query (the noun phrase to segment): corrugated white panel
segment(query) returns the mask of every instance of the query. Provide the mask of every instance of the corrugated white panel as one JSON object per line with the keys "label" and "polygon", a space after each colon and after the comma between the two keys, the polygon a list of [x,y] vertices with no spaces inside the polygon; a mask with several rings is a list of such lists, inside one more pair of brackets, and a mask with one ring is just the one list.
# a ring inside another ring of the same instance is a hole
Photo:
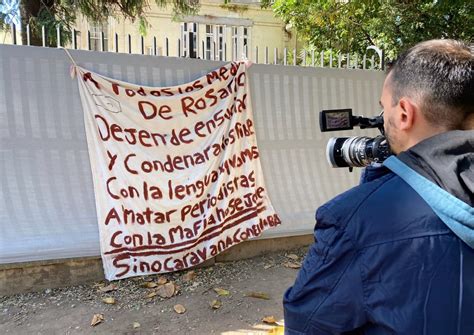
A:
{"label": "corrugated white panel", "polygon": [[[70,62],[63,50],[44,48],[0,45],[0,263],[6,263],[99,255],[99,242],[93,188],[77,82],[68,77]],[[321,109],[353,108],[355,114],[375,115],[378,111],[378,102],[384,75],[380,72],[370,71],[264,65],[253,65],[249,71],[256,128],[267,187],[273,203],[284,223],[279,227],[266,232],[263,237],[288,236],[313,232],[314,212],[317,207],[337,194],[357,184],[359,173],[330,168],[326,162],[325,151],[327,140],[332,136],[352,136],[363,132],[319,133],[318,114]],[[106,76],[129,82],[151,86],[175,85],[193,80],[224,63],[218,62],[173,58],[80,51],[70,51],[78,64]],[[375,135],[376,131],[370,131],[366,135]]]}

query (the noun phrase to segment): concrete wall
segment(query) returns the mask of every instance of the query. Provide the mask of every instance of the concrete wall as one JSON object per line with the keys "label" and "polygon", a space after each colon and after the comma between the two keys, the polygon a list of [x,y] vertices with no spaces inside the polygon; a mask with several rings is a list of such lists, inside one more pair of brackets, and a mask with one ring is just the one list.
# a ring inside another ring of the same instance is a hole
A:
{"label": "concrete wall", "polygon": [[[39,291],[49,288],[55,288],[86,284],[105,280],[101,258],[97,256],[69,259],[7,264],[0,265],[0,296],[5,295],[12,295],[20,293]],[[304,246],[309,246],[313,240],[313,235],[303,235],[284,238],[280,238],[261,240],[247,241],[242,243],[203,263],[198,267],[204,267],[211,266],[216,262],[226,262],[249,258],[276,251],[289,250]]]}

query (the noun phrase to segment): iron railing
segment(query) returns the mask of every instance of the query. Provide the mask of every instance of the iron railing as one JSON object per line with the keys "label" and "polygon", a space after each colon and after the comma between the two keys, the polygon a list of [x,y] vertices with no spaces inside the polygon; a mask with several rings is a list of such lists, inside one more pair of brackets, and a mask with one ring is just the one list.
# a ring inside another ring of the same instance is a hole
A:
{"label": "iron railing", "polygon": [[[278,48],[271,50],[267,46],[263,47],[256,46],[251,49],[243,46],[241,58],[237,56],[237,52],[232,51],[232,57],[227,58],[227,42],[223,47],[223,53],[219,53],[215,41],[211,44],[210,51],[206,46],[205,42],[201,40],[201,47],[197,51],[197,46],[193,46],[194,40],[190,35],[186,40],[188,44],[186,50],[183,48],[182,41],[178,38],[174,48],[170,48],[170,39],[166,36],[160,45],[155,35],[146,42],[151,42],[151,47],[145,50],[145,36],[139,36],[139,48],[135,51],[132,35],[127,34],[124,48],[120,51],[119,44],[119,37],[117,33],[113,34],[112,47],[109,51],[108,37],[101,31],[99,47],[92,44],[91,32],[87,30],[87,45],[86,50],[90,50],[106,52],[145,54],[157,56],[195,58],[225,61],[240,59],[244,57],[256,63],[283,65],[322,67],[373,70],[383,70],[385,66],[384,51],[374,46],[368,47],[364,55],[353,53],[343,53],[335,50],[293,49],[284,48],[280,54]],[[80,49],[77,37],[80,32],[73,28],[70,39],[66,44],[61,42],[61,29],[58,25],[56,32],[56,46],[74,49]],[[14,24],[10,24],[11,28],[9,32],[11,36],[9,44],[18,44],[18,37],[21,33]],[[44,26],[42,26],[41,33],[42,47],[48,46],[48,37]],[[30,38],[31,34],[29,24],[25,27],[26,39],[26,44],[30,45]],[[219,59],[219,54],[223,54],[223,59]],[[259,56],[263,52],[263,61]]]}

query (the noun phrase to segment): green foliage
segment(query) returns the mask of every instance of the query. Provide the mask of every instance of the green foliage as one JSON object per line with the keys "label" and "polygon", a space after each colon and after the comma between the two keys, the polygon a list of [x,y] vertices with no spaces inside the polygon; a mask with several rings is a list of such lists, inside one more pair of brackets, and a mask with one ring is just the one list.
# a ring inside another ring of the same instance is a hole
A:
{"label": "green foliage", "polygon": [[344,52],[356,52],[364,54],[368,46],[373,45],[384,50],[389,58],[393,58],[401,51],[423,40],[438,38],[447,38],[462,39],[472,43],[474,36],[474,1],[470,0],[383,0],[379,1],[369,0],[275,0],[272,8],[285,22],[305,40],[309,47],[321,50],[335,49]]}
{"label": "green foliage", "polygon": [[63,45],[71,40],[71,33],[76,16],[75,12],[70,10],[70,2],[66,0],[58,0],[54,7],[42,6],[37,15],[29,18],[28,22],[31,30],[30,34],[34,36],[41,36],[42,32],[40,27],[44,26],[47,38],[47,44],[50,46],[57,46],[57,27],[59,27],[61,44]]}
{"label": "green foliage", "polygon": [[[19,4],[22,26],[22,37],[25,43],[26,38],[24,30],[27,23],[30,25],[32,44],[36,45],[40,44],[41,38],[41,27],[44,26],[48,37],[48,45],[52,46],[56,46],[57,27],[60,26],[62,45],[71,39],[71,33],[78,14],[83,14],[90,22],[99,23],[106,21],[110,17],[117,17],[128,19],[132,21],[138,20],[139,32],[144,36],[149,25],[146,17],[146,13],[151,4],[150,0],[40,0],[0,0],[0,30],[4,30],[9,28],[7,24],[7,13],[1,13],[5,4],[15,1]],[[199,0],[153,0],[157,5],[161,7],[171,4],[175,15],[192,14],[196,13],[199,8]],[[18,12],[13,15],[19,15]]]}
{"label": "green foliage", "polygon": [[[132,21],[139,20],[141,28],[145,28],[148,24],[146,18],[146,11],[150,8],[151,0],[96,0],[92,1],[84,0],[69,0],[75,2],[78,10],[89,19],[94,22],[103,22],[109,17],[124,17]],[[199,0],[174,0],[170,1],[164,0],[153,0],[160,7],[165,7],[168,3],[173,6],[174,15],[195,14],[199,8]]]}
{"label": "green foliage", "polygon": [[8,29],[10,23],[16,21],[14,20],[17,15],[18,9],[18,2],[15,0],[0,0],[0,30],[3,30]]}
{"label": "green foliage", "polygon": [[232,12],[238,13],[242,15],[244,13],[247,11],[248,11],[248,5],[236,4],[232,4],[227,1],[227,0],[223,3],[225,4],[220,5],[220,8],[228,10]]}

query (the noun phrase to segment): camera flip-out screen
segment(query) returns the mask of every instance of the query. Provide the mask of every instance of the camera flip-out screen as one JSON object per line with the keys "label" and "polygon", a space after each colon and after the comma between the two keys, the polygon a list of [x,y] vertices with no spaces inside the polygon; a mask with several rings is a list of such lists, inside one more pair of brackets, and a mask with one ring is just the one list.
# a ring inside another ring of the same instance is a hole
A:
{"label": "camera flip-out screen", "polygon": [[334,109],[332,110],[325,110],[321,111],[320,116],[320,128],[322,132],[330,131],[347,130],[353,129],[352,118],[352,109]]}

